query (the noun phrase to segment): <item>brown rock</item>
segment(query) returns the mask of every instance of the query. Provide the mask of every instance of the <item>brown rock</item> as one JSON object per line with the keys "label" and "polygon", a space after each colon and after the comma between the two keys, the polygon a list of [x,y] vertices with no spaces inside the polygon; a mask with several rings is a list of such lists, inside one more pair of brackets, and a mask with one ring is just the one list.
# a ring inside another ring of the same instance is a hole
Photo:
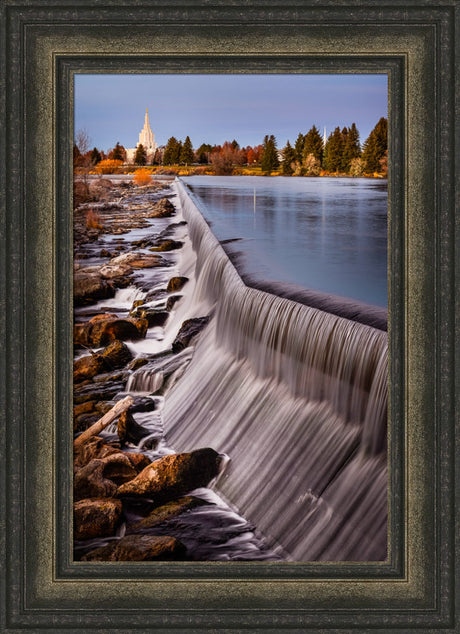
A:
{"label": "brown rock", "polygon": [[73,430],[75,433],[84,431],[97,421],[101,417],[97,414],[93,413],[87,414],[82,414],[74,418]]}
{"label": "brown rock", "polygon": [[135,453],[127,452],[125,455],[127,456],[131,463],[137,471],[139,473],[150,464],[151,464],[151,460],[145,454],[139,453]]}
{"label": "brown rock", "polygon": [[166,456],[155,461],[148,466],[135,478],[119,487],[117,496],[140,496],[147,495],[153,498],[157,505],[181,496],[196,488],[206,486],[218,474],[221,461],[219,454],[209,447],[188,453],[174,454]]}
{"label": "brown rock", "polygon": [[172,345],[172,351],[175,353],[180,351],[190,345],[192,341],[201,331],[205,327],[209,320],[209,317],[194,318],[184,321]]}
{"label": "brown rock", "polygon": [[145,357],[137,357],[131,361],[127,367],[128,370],[133,370],[133,371],[145,365],[149,362],[149,359]]}
{"label": "brown rock", "polygon": [[121,453],[120,447],[115,447],[112,445],[106,444],[102,438],[98,436],[94,436],[85,443],[79,447],[77,451],[74,451],[74,468],[80,468],[88,464],[91,460],[104,458],[117,453]]}
{"label": "brown rock", "polygon": [[132,273],[132,268],[129,264],[121,265],[123,264],[114,265],[108,264],[100,268],[100,274],[103,278],[110,279],[114,279],[118,278],[123,277]]}
{"label": "brown rock", "polygon": [[101,355],[95,354],[82,357],[74,362],[74,370],[73,374],[74,382],[77,383],[93,377],[104,370],[105,366],[104,361]]}
{"label": "brown rock", "polygon": [[166,198],[162,198],[154,205],[152,211],[147,214],[147,217],[169,217],[175,214],[175,208],[173,204]]}
{"label": "brown rock", "polygon": [[137,320],[129,318],[125,319],[110,319],[98,322],[93,324],[88,336],[92,345],[99,346],[104,346],[115,340],[135,340],[144,337],[149,324],[144,320]]}
{"label": "brown rock", "polygon": [[74,407],[74,417],[77,417],[82,414],[87,413],[94,412],[96,403],[96,401],[92,400],[90,400],[83,403],[79,404]]}
{"label": "brown rock", "polygon": [[97,548],[86,553],[81,559],[83,561],[115,561],[112,558],[113,553],[117,544],[118,540],[113,540],[108,544],[102,547]]}
{"label": "brown rock", "polygon": [[[74,362],[74,382],[77,383],[87,379],[93,378],[97,375],[102,373],[107,370],[113,370],[121,367],[130,361],[132,357],[127,346],[120,341],[114,341],[101,353],[93,354],[82,357]],[[107,322],[99,321],[98,324]]]}
{"label": "brown rock", "polygon": [[132,414],[128,409],[119,416],[117,424],[117,432],[121,443],[130,442],[137,445],[141,439],[150,434],[150,431],[137,423]]}
{"label": "brown rock", "polygon": [[114,496],[119,485],[128,481],[136,477],[137,471],[129,460],[122,452],[112,454],[100,459],[94,459],[77,471],[74,478],[74,495],[76,500],[93,497],[110,497]]}
{"label": "brown rock", "polygon": [[74,275],[74,304],[78,306],[88,304],[103,299],[113,297],[115,293],[115,289],[111,284],[101,277],[99,273],[82,271],[76,271]]}
{"label": "brown rock", "polygon": [[199,498],[192,496],[183,497],[156,508],[146,517],[142,520],[134,524],[129,527],[129,533],[133,533],[154,527],[173,517],[175,517],[195,507],[207,504],[207,502]]}
{"label": "brown rock", "polygon": [[164,252],[173,250],[177,250],[183,246],[182,242],[171,239],[167,239],[158,242],[155,246],[151,247],[149,250],[153,252]]}
{"label": "brown rock", "polygon": [[120,255],[112,259],[106,267],[123,266],[128,266],[131,268],[150,268],[161,265],[165,262],[160,256],[141,253],[142,252],[128,252]]}
{"label": "brown rock", "polygon": [[74,533],[75,539],[82,540],[98,537],[102,537],[114,535],[122,514],[122,506],[121,501],[113,498],[92,498],[90,499],[84,499],[74,503]]}
{"label": "brown rock", "polygon": [[171,311],[176,303],[182,299],[182,296],[180,295],[176,295],[169,297],[167,300],[166,307],[166,311]]}
{"label": "brown rock", "polygon": [[108,369],[120,369],[132,360],[132,355],[128,347],[120,340],[114,340],[101,354]]}
{"label": "brown rock", "polygon": [[91,551],[82,557],[82,561],[146,561],[163,560],[167,561],[176,560],[184,560],[186,553],[186,548],[180,541],[173,537],[167,536],[133,535],[129,535],[124,537],[117,541],[115,540],[106,546]]}
{"label": "brown rock", "polygon": [[167,287],[167,292],[173,292],[178,291],[182,289],[186,282],[188,282],[188,278],[183,276],[175,276],[177,277],[172,277],[169,281]]}

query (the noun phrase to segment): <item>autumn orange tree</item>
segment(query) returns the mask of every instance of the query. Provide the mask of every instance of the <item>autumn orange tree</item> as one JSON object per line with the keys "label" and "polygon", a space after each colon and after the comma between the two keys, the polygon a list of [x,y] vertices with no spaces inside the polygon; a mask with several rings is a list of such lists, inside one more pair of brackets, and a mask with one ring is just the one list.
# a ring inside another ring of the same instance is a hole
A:
{"label": "autumn orange tree", "polygon": [[123,166],[123,161],[119,160],[110,159],[106,159],[99,162],[95,167],[96,173],[101,174],[110,174],[119,172],[119,168]]}
{"label": "autumn orange tree", "polygon": [[149,170],[145,168],[139,168],[134,173],[133,181],[136,185],[141,186],[145,186],[150,184],[152,180],[151,175]]}

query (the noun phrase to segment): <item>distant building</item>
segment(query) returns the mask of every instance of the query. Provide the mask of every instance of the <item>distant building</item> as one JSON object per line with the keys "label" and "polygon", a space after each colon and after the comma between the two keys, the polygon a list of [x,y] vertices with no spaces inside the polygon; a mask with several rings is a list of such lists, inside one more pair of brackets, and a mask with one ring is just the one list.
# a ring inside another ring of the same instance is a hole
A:
{"label": "distant building", "polygon": [[[144,126],[139,135],[139,140],[137,145],[142,144],[145,150],[146,150],[148,162],[150,162],[155,152],[159,148],[155,140],[155,136],[150,126],[149,121],[148,112],[148,108],[146,108]],[[137,148],[137,146],[134,148],[126,148],[126,157],[128,162],[133,162]]]}

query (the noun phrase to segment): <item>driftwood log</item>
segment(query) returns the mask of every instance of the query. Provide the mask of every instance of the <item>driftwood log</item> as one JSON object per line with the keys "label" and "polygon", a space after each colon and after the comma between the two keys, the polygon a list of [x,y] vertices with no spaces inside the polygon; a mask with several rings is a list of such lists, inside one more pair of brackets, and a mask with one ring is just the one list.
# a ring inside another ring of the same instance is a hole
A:
{"label": "driftwood log", "polygon": [[104,429],[133,404],[133,397],[128,396],[116,403],[114,407],[110,410],[100,419],[74,440],[74,449],[77,450],[86,442],[91,438],[99,433]]}

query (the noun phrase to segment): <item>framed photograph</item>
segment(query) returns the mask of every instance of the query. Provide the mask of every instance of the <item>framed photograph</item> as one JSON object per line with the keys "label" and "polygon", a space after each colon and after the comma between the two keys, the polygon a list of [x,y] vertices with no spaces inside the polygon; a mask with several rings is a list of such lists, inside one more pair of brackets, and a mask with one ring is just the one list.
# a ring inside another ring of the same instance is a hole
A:
{"label": "framed photograph", "polygon": [[4,465],[4,631],[73,629],[123,631],[339,631],[366,629],[456,632],[454,460],[455,188],[455,3],[402,4],[269,3],[205,2],[128,4],[112,2],[50,6],[39,1],[6,3],[0,16],[5,43],[2,195],[5,200],[2,301],[6,308],[2,390],[5,404]]}

